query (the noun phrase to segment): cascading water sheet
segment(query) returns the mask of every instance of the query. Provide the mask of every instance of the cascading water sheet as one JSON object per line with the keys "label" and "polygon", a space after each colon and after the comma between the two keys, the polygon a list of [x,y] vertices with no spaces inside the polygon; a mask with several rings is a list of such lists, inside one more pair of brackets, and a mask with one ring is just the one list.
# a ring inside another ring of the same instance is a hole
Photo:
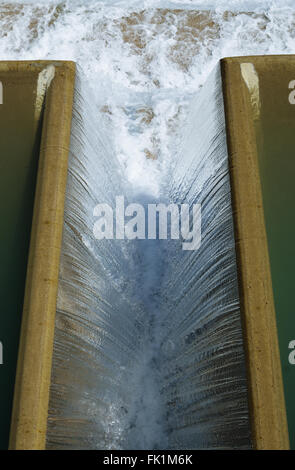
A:
{"label": "cascading water sheet", "polygon": [[[250,446],[246,382],[239,307],[223,104],[220,71],[218,66],[205,86],[192,103],[180,150],[176,156],[171,174],[170,200],[177,204],[186,203],[191,207],[198,201],[202,206],[202,243],[198,251],[183,251],[181,241],[157,240],[125,241],[115,240],[95,240],[93,232],[93,208],[101,201],[114,205],[115,196],[126,192],[114,165],[108,130],[102,121],[97,120],[96,109],[89,90],[78,80],[75,96],[71,149],[58,299],[48,437],[48,448],[242,448]],[[147,204],[150,198],[142,193],[141,202]]]}
{"label": "cascading water sheet", "polygon": [[124,193],[114,161],[110,140],[102,119],[97,120],[97,110],[90,91],[78,74],[75,92],[63,239],[58,295],[51,394],[48,425],[48,448],[120,448],[126,426],[126,410],[131,398],[127,393],[128,370],[136,359],[141,343],[141,331],[145,330],[144,312],[135,289],[134,280],[138,274],[138,262],[136,252],[123,241],[102,240],[98,243],[93,234],[93,209],[99,200],[112,205],[117,191]]}
{"label": "cascading water sheet", "polygon": [[199,249],[183,252],[175,247],[168,249],[166,271],[161,294],[166,303],[166,313],[161,333],[170,353],[164,360],[162,366],[164,379],[162,392],[165,396],[170,434],[169,443],[172,448],[247,448],[251,447],[248,407],[246,373],[241,324],[234,236],[223,98],[220,66],[218,64],[202,89],[192,101],[183,133],[182,143],[171,173],[170,199],[178,203],[201,204],[201,243]]}

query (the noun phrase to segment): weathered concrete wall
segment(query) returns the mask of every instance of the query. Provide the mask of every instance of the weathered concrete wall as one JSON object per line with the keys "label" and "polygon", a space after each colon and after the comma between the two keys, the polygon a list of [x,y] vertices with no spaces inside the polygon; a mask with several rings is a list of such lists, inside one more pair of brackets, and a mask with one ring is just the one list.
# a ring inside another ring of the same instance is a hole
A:
{"label": "weathered concrete wall", "polygon": [[[283,369],[289,423],[290,437],[294,446],[294,405],[291,397],[294,392],[294,374],[288,361],[288,330],[295,323],[290,314],[293,302],[291,291],[286,292],[286,287],[294,277],[292,265],[287,268],[286,261],[292,252],[292,240],[294,236],[294,224],[291,211],[286,210],[293,198],[293,188],[290,182],[290,163],[294,154],[293,110],[288,99],[288,85],[295,72],[295,56],[290,56],[244,57],[223,60],[222,65],[229,152],[230,161],[238,264],[246,351],[248,364],[249,398],[255,447],[259,449],[288,449],[289,442],[282,374]],[[285,238],[287,226],[289,230],[289,244]],[[279,352],[277,326],[279,330],[281,357]],[[279,220],[278,213],[284,213],[285,217]]]}
{"label": "weathered concrete wall", "polygon": [[[2,445],[6,447],[11,408],[20,322],[22,322],[14,396],[10,448],[43,448],[46,428],[53,339],[57,283],[63,220],[63,211],[67,166],[75,72],[75,64],[62,62],[1,62],[0,67],[0,79],[3,89],[3,103],[0,108],[1,158],[1,203],[5,209],[1,227],[3,238],[1,245],[2,254],[1,273],[4,301],[0,308],[7,313],[1,316],[1,338],[4,342],[4,364],[1,368],[1,380],[5,386],[5,399],[0,400],[5,412],[2,434]],[[26,285],[23,305],[24,284]],[[32,219],[34,199],[34,214]],[[38,175],[36,184],[37,167]]]}

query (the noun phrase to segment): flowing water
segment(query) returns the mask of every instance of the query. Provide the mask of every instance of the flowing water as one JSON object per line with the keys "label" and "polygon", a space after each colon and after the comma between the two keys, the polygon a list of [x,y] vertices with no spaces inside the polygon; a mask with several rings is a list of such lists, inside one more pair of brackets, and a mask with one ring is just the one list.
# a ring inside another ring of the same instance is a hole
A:
{"label": "flowing water", "polygon": [[[174,1],[72,1],[65,2],[0,2],[0,60],[59,59],[75,60],[80,65],[76,88],[59,289],[47,442],[48,448],[154,449],[159,448],[246,448],[251,447],[233,236],[222,95],[218,60],[225,56],[257,54],[295,53],[295,9],[290,1]],[[93,209],[98,202],[114,206],[117,195],[124,195],[127,201],[139,202],[144,205],[150,202],[202,203],[202,245],[198,251],[183,251],[179,241],[153,240],[95,240],[93,233]]]}

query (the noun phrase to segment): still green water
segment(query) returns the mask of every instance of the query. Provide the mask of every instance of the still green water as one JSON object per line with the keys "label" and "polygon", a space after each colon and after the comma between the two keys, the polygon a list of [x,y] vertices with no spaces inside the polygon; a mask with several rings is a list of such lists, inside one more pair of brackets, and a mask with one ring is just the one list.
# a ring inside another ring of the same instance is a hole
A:
{"label": "still green water", "polygon": [[295,450],[295,365],[289,362],[289,356],[292,351],[289,347],[290,342],[295,340],[295,250],[294,246],[295,236],[295,219],[294,215],[295,189],[295,106],[289,103],[289,82],[295,79],[295,64],[294,59],[280,59],[276,66],[268,67],[255,61],[255,68],[259,78],[259,89],[261,109],[260,118],[257,128],[258,156],[259,160],[266,225],[269,249],[274,296],[276,312],[287,412],[291,448]]}
{"label": "still green water", "polygon": [[39,150],[39,136],[34,123],[34,108],[37,73],[5,72],[0,72],[0,78],[3,88],[3,104],[0,104],[0,205],[1,209],[0,230],[1,235],[0,252],[1,263],[0,270],[1,299],[0,306],[0,339],[3,350],[3,362],[0,366],[0,449],[6,449],[8,445],[9,432],[15,376],[24,291],[26,271],[37,169]]}

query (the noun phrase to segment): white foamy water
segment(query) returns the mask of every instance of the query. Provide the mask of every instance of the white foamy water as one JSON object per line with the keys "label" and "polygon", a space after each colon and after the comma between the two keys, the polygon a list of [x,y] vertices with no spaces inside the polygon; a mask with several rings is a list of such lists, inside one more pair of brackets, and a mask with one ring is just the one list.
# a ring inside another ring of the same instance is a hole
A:
{"label": "white foamy water", "polygon": [[[83,117],[85,144],[75,157],[70,180],[77,180],[71,189],[86,209],[81,217],[70,192],[66,216],[70,222],[65,232],[57,321],[57,351],[55,359],[54,397],[49,436],[49,447],[63,447],[66,434],[68,447],[145,448],[189,448],[221,445],[216,436],[220,432],[223,447],[231,447],[232,434],[224,432],[224,428],[244,430],[236,440],[236,446],[245,447],[249,445],[245,399],[246,389],[242,368],[243,364],[228,183],[222,101],[220,95],[220,78],[217,71],[196,100],[195,95],[222,56],[295,53],[295,9],[290,1],[243,2],[239,1],[102,1],[28,2],[0,2],[0,60],[50,59],[73,60],[79,64],[93,91],[80,97],[76,106],[88,114]],[[107,242],[101,251],[93,240],[90,221],[92,207],[105,193],[110,199],[119,188],[130,197],[144,202],[169,199],[193,202],[203,191],[206,240],[200,252],[186,255],[163,250],[158,241],[149,243],[144,248],[127,248]],[[228,422],[221,420],[223,406],[231,409],[232,390],[235,394],[236,411],[227,416]],[[84,171],[89,191],[81,190],[79,178]],[[217,145],[215,159],[207,160],[212,141]],[[81,237],[72,236],[71,225],[80,230]],[[210,188],[214,188],[216,199],[206,197]],[[234,364],[234,372],[225,371],[225,364]],[[117,168],[111,185],[112,165]],[[191,122],[186,123],[188,111]]]}
{"label": "white foamy water", "polygon": [[18,2],[0,1],[0,60],[37,59],[66,59],[78,62],[89,80],[102,110],[110,120],[117,157],[128,180],[134,189],[147,192],[154,196],[160,196],[170,162],[169,155],[177,150],[179,133],[186,115],[186,108],[192,96],[204,82],[209,73],[221,57],[238,55],[291,53],[295,51],[295,14],[293,1],[205,1],[136,1],[128,0],[47,2],[26,0]]}

